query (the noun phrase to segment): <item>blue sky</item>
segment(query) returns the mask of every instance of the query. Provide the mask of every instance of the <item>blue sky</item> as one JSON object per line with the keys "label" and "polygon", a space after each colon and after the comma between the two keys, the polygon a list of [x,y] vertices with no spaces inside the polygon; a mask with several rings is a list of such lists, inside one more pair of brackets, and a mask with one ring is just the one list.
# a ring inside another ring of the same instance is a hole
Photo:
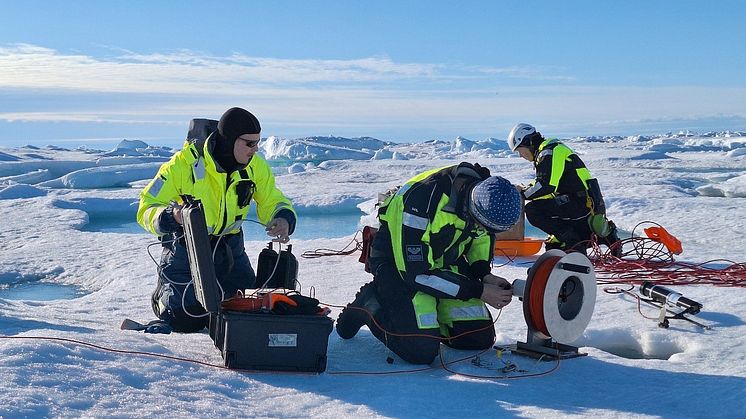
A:
{"label": "blue sky", "polygon": [[0,145],[78,143],[126,138],[175,145],[183,139],[190,117],[218,117],[227,107],[242,106],[254,112],[263,124],[263,135],[290,137],[314,135],[367,136],[396,141],[435,139],[505,137],[513,123],[530,122],[547,135],[644,134],[683,130],[746,130],[746,24],[746,2],[720,1],[708,5],[700,1],[379,1],[373,2],[343,1],[24,1],[0,1]]}

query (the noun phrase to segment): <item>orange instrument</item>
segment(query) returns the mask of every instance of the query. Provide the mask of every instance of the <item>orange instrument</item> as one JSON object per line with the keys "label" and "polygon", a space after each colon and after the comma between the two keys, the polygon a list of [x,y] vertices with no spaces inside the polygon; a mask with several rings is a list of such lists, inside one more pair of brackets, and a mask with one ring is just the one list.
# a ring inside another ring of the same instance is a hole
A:
{"label": "orange instrument", "polygon": [[648,237],[652,240],[663,244],[668,250],[674,254],[681,254],[683,250],[680,240],[674,236],[669,233],[666,229],[661,226],[655,227],[650,227],[643,230]]}

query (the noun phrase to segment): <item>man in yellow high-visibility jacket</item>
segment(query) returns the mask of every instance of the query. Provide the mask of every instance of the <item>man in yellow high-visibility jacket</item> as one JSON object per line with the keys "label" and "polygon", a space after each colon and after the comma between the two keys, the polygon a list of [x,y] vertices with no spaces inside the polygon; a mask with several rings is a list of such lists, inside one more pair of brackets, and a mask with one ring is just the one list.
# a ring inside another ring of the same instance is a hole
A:
{"label": "man in yellow high-visibility jacket", "polygon": [[512,291],[509,281],[491,273],[491,263],[494,246],[494,233],[507,230],[518,221],[521,211],[521,199],[517,189],[504,178],[491,176],[488,169],[467,163],[428,171],[412,178],[382,203],[378,213],[380,227],[371,246],[368,262],[374,276],[373,281],[363,286],[352,303],[348,304],[337,320],[337,332],[344,340],[354,337],[362,325],[367,324],[374,336],[408,363],[430,364],[438,354],[440,341],[456,349],[487,349],[494,343],[495,333],[491,315],[484,303],[500,309],[511,301]]}
{"label": "man in yellow high-visibility jacket", "polygon": [[241,225],[247,214],[252,200],[256,202],[257,217],[275,241],[287,242],[295,227],[296,217],[291,203],[275,185],[275,179],[267,162],[257,153],[261,128],[258,119],[245,109],[231,108],[223,114],[214,131],[205,139],[193,141],[188,138],[183,149],[162,165],[155,177],[141,193],[137,221],[146,230],[158,236],[162,243],[163,250],[158,271],[158,285],[152,296],[153,311],[165,325],[164,330],[172,329],[179,332],[194,332],[204,328],[208,321],[204,310],[195,298],[184,240],[181,215],[182,195],[192,196],[202,202],[214,256],[216,275],[226,298],[232,296],[237,292],[254,286],[255,274],[244,248],[243,231]]}
{"label": "man in yellow high-visibility jacket", "polygon": [[535,180],[521,192],[527,201],[525,208],[526,217],[530,223],[550,235],[545,243],[546,249],[557,248],[567,251],[573,250],[585,252],[592,235],[596,234],[600,243],[609,246],[613,254],[620,256],[622,250],[616,227],[606,216],[605,205],[597,179],[593,178],[583,162],[575,152],[557,139],[545,139],[532,125],[521,123],[514,126],[509,135],[507,141],[510,148],[526,160],[533,162],[536,174]]}

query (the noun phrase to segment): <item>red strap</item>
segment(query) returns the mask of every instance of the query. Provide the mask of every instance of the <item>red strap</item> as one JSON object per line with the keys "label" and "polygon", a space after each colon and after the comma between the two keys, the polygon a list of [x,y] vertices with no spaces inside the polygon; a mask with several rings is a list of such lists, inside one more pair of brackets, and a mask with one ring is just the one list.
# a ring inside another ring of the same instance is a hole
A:
{"label": "red strap", "polygon": [[262,307],[262,298],[258,298],[254,297],[245,298],[240,296],[236,296],[225,300],[221,302],[221,308],[225,310],[246,312],[259,311]]}

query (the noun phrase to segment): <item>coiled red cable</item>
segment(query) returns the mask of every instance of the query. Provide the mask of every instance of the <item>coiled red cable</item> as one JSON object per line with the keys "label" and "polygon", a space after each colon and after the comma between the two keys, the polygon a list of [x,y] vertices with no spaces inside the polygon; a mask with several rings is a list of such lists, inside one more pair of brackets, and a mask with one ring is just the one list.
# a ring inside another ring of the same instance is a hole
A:
{"label": "coiled red cable", "polygon": [[[614,284],[620,283],[638,285],[645,281],[649,281],[664,285],[711,285],[723,287],[746,287],[746,263],[738,262],[726,259],[715,259],[699,263],[676,261],[672,252],[663,244],[653,239],[635,236],[633,231],[633,236],[617,243],[607,250],[602,250],[594,240],[590,242],[589,257],[593,263],[599,285]],[[621,248],[625,250],[619,256],[613,254]],[[647,221],[639,224],[634,229],[645,223],[658,224]]]}
{"label": "coiled red cable", "polygon": [[544,294],[547,282],[551,272],[561,258],[560,256],[550,257],[543,261],[533,274],[529,291],[529,309],[534,329],[551,338],[546,325],[543,311],[544,305]]}

